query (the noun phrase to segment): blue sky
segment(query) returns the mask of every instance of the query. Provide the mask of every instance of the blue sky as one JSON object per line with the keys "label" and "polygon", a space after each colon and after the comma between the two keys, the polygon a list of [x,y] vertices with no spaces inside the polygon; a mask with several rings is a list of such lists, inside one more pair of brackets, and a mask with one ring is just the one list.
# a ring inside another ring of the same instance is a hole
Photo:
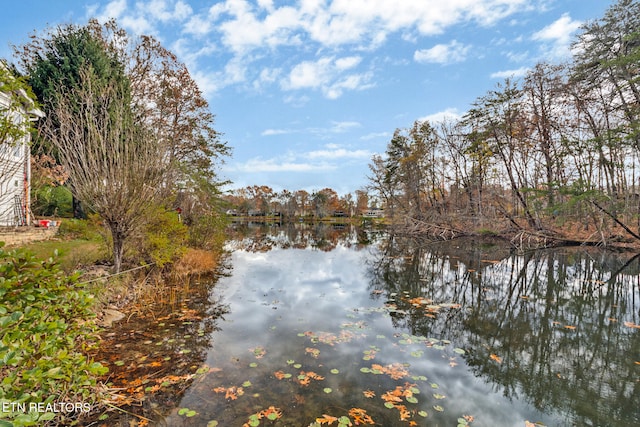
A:
{"label": "blue sky", "polygon": [[29,34],[60,24],[84,24],[91,16],[103,21],[113,16],[129,33],[152,34],[184,61],[205,95],[216,118],[216,128],[233,149],[233,155],[220,170],[221,176],[234,182],[234,187],[258,184],[278,189],[315,191],[328,186],[343,194],[365,186],[371,155],[383,152],[395,129],[410,127],[415,120],[459,116],[469,109],[471,103],[506,77],[519,77],[539,61],[563,61],[570,57],[569,45],[583,22],[600,18],[614,0],[213,0],[20,0],[6,6],[0,20],[0,57],[13,61],[11,45],[27,42]]}

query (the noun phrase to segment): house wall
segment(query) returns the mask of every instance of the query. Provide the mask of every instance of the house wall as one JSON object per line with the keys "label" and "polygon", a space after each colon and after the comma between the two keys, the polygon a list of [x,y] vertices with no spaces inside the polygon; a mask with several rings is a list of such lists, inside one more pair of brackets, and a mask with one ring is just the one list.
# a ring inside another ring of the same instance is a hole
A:
{"label": "house wall", "polygon": [[[30,178],[29,163],[30,159],[29,144],[29,137],[28,135],[16,144],[0,143],[0,226],[8,226],[29,225],[29,220],[27,207],[29,204],[29,184]],[[4,93],[0,92],[0,107],[5,108],[9,106],[9,97]]]}

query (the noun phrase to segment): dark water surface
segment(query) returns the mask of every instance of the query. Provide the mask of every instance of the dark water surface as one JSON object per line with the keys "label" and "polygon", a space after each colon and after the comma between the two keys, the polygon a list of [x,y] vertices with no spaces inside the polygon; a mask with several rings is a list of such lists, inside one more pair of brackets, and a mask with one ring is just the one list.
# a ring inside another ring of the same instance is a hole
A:
{"label": "dark water surface", "polygon": [[197,308],[204,316],[184,317],[179,330],[168,329],[182,346],[173,350],[191,355],[184,368],[195,374],[187,389],[146,413],[159,426],[279,426],[308,427],[320,419],[330,425],[427,426],[525,426],[527,422],[555,426],[640,426],[640,263],[633,254],[582,248],[543,250],[523,254],[511,253],[507,246],[470,240],[426,244],[342,226],[298,227],[243,227],[231,243],[230,272],[208,290],[208,307]]}

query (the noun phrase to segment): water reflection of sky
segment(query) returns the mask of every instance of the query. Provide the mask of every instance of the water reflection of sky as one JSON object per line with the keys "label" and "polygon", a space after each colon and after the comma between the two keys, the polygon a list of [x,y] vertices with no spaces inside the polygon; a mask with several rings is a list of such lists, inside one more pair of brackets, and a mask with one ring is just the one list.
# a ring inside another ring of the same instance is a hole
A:
{"label": "water reflection of sky", "polygon": [[[193,386],[184,396],[181,406],[196,410],[202,417],[192,424],[174,412],[166,421],[168,425],[196,425],[209,419],[225,420],[232,423],[223,425],[242,426],[252,408],[275,406],[285,410],[279,425],[306,426],[316,417],[340,407],[372,405],[373,401],[362,398],[362,390],[375,389],[378,406],[383,406],[378,396],[407,380],[391,381],[387,376],[361,373],[359,368],[376,364],[405,363],[412,375],[424,375],[427,381],[407,379],[417,383],[421,391],[419,402],[413,408],[428,411],[427,419],[413,418],[428,425],[454,425],[461,415],[475,416],[472,426],[524,426],[525,420],[553,425],[573,424],[552,409],[546,414],[534,409],[518,384],[511,384],[508,391],[466,364],[467,358],[451,351],[456,347],[464,347],[473,352],[468,343],[455,340],[443,350],[428,348],[422,343],[401,345],[399,335],[412,333],[408,327],[395,325],[387,309],[382,311],[386,298],[372,292],[369,262],[378,255],[372,248],[357,250],[339,243],[332,251],[275,248],[267,252],[253,252],[237,249],[232,255],[232,273],[220,280],[213,291],[214,296],[230,306],[230,313],[219,323],[221,330],[213,334],[206,364],[223,372],[206,377],[209,387]],[[287,360],[303,361],[304,369],[316,369],[326,375],[321,388],[298,390],[307,398],[304,403],[292,405],[291,388],[273,378],[273,371],[288,369]],[[345,329],[360,337],[333,346],[314,342],[301,334],[307,331],[339,333]],[[238,385],[247,380],[251,381],[251,397],[244,396],[235,401],[228,401],[211,390],[217,386]],[[497,283],[517,270],[510,262],[521,262],[517,259],[490,266],[487,270],[491,283]],[[439,277],[445,287],[468,273],[456,263],[451,263]],[[399,421],[395,410],[382,408],[385,420],[376,419],[382,426],[408,425]],[[362,361],[364,350],[376,348],[376,358],[371,361]],[[304,352],[309,347],[320,349],[320,355],[316,361]],[[252,352],[258,346],[267,351],[263,358],[255,358]],[[434,412],[433,406],[440,404],[445,408],[443,413]],[[340,369],[340,375],[326,374],[330,368]],[[433,392],[447,396],[442,400],[433,400]],[[332,394],[322,394],[322,387],[332,387]],[[525,366],[529,354],[524,353],[520,355]],[[534,269],[530,273],[535,276],[543,273]],[[249,363],[258,363],[257,368],[250,368]]]}

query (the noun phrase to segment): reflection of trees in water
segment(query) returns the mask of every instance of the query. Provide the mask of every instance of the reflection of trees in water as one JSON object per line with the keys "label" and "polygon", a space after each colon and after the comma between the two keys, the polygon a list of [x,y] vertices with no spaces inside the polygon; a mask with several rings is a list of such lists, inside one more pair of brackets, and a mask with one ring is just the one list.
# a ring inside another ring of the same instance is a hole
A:
{"label": "reflection of trees in water", "polygon": [[233,249],[240,249],[252,252],[266,252],[275,248],[284,249],[296,248],[301,249],[312,248],[328,252],[334,249],[340,244],[347,247],[363,247],[371,241],[373,232],[348,224],[330,223],[250,223],[235,223],[231,228]]}
{"label": "reflection of trees in water", "polygon": [[[571,414],[575,425],[633,425],[640,423],[640,383],[636,362],[640,360],[640,336],[637,330],[624,324],[640,324],[640,256],[581,248],[550,250],[513,254],[503,247],[465,240],[427,245],[412,240],[389,236],[380,246],[380,255],[370,263],[371,286],[375,293],[390,300],[398,309],[391,312],[395,326],[408,328],[415,334],[452,340],[467,346],[466,362],[476,374],[500,386],[507,397],[514,397],[522,393],[540,410],[551,412],[557,410]],[[438,303],[451,302],[461,304],[463,309],[444,310],[433,319],[424,316],[424,311],[411,305],[403,295],[424,297]],[[491,355],[500,357],[499,364]]]}

